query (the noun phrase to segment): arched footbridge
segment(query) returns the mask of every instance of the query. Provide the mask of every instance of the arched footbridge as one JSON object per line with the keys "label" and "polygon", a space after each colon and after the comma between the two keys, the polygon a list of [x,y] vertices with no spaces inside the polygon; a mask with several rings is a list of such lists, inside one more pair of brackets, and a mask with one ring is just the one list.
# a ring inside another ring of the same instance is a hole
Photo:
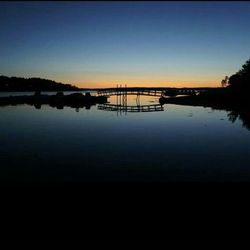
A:
{"label": "arched footbridge", "polygon": [[142,95],[159,97],[166,96],[187,95],[196,95],[207,90],[212,88],[156,88],[144,87],[146,88],[133,87],[129,88],[125,87],[120,87],[116,88],[110,88],[100,89],[97,91],[97,95],[100,96],[109,96],[107,97],[114,95],[135,95],[139,96]]}

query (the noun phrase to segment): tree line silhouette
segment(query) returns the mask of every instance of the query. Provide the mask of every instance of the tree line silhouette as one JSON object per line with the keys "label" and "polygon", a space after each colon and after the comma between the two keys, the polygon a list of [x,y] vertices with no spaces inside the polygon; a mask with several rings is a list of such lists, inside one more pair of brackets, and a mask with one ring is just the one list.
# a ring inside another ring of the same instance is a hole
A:
{"label": "tree line silhouette", "polygon": [[[223,81],[222,79],[222,86],[224,86],[231,90],[235,95],[231,97],[237,100],[237,105],[232,106],[230,111],[228,114],[229,121],[234,122],[238,119],[242,120],[243,124],[241,124],[249,130],[250,130],[250,117],[249,106],[250,108],[249,95],[248,90],[250,90],[250,59],[245,62],[245,63],[239,71],[229,77],[228,79],[227,75]],[[242,96],[243,98],[244,101],[242,101]]]}
{"label": "tree line silhouette", "polygon": [[245,62],[245,63],[239,71],[229,77],[227,76],[221,81],[222,87],[227,87],[231,88],[235,90],[249,90],[250,88],[250,59]]}
{"label": "tree line silhouette", "polygon": [[60,90],[63,91],[78,90],[78,88],[77,87],[70,84],[65,84],[46,79],[38,78],[31,78],[13,77],[9,77],[1,75],[0,78],[0,91],[56,91]]}
{"label": "tree line silhouette", "polygon": [[200,106],[207,107],[211,107],[212,109],[227,110],[228,114],[229,121],[234,122],[239,119],[244,123],[242,125],[250,131],[250,97],[249,99],[250,91],[250,59],[246,61],[246,62],[239,71],[229,77],[227,75],[221,82],[222,88],[217,88],[209,89],[196,95],[182,96],[173,96],[173,98],[170,94],[168,98],[161,97],[159,101],[163,105],[164,103],[168,103],[182,105]]}

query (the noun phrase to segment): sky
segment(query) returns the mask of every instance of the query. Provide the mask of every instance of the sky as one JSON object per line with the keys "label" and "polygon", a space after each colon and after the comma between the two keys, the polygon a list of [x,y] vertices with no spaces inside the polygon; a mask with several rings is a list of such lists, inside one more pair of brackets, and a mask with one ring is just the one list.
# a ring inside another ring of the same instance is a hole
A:
{"label": "sky", "polygon": [[243,64],[250,58],[250,2],[214,2],[210,2],[144,1],[118,1],[48,2],[0,2],[0,75],[27,77],[39,77],[72,84],[81,87],[116,87],[117,84],[130,86],[175,87],[205,87],[220,86],[222,80],[226,75],[230,76],[240,69]]}

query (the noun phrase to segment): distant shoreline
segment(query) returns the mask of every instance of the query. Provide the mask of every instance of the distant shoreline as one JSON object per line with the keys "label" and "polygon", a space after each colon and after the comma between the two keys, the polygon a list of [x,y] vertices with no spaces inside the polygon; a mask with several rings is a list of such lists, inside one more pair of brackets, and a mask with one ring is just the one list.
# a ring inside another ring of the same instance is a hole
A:
{"label": "distant shoreline", "polygon": [[91,105],[107,103],[107,97],[103,96],[91,96],[90,93],[85,93],[85,96],[81,93],[76,93],[65,95],[61,92],[56,93],[58,94],[52,95],[43,95],[39,93],[37,93],[34,95],[12,96],[4,97],[0,97],[0,106],[7,106],[11,105],[13,106],[23,104],[27,104],[32,105],[39,109],[41,108],[41,105],[49,105],[52,107],[58,107],[56,108],[61,109],[65,106],[67,106],[75,108],[79,108],[86,107],[90,108]]}
{"label": "distant shoreline", "polygon": [[[221,89],[221,87],[126,87],[122,87],[118,89],[140,89],[145,90],[145,89],[156,90],[164,90],[171,89],[175,90],[184,89],[189,89],[204,90]],[[93,91],[106,90],[110,90],[117,89],[116,87],[105,87],[101,88],[85,88],[67,89],[66,90],[60,89],[51,89],[49,90],[43,89],[39,90],[42,92],[44,91],[48,92],[65,91]],[[0,89],[0,92],[31,92],[36,91],[38,90],[33,90],[29,89],[21,90],[17,89],[3,90]]]}

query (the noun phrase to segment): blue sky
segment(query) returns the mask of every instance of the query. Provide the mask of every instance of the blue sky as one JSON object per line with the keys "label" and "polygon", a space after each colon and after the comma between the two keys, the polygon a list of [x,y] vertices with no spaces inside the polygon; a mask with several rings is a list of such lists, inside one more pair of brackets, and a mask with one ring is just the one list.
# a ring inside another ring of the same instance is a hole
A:
{"label": "blue sky", "polygon": [[222,78],[226,75],[230,75],[236,72],[250,57],[250,2],[140,2],[118,2],[0,2],[0,25],[1,29],[0,38],[0,74],[11,76],[34,77],[41,77],[85,87],[114,86],[118,83],[130,86],[219,86]]}

